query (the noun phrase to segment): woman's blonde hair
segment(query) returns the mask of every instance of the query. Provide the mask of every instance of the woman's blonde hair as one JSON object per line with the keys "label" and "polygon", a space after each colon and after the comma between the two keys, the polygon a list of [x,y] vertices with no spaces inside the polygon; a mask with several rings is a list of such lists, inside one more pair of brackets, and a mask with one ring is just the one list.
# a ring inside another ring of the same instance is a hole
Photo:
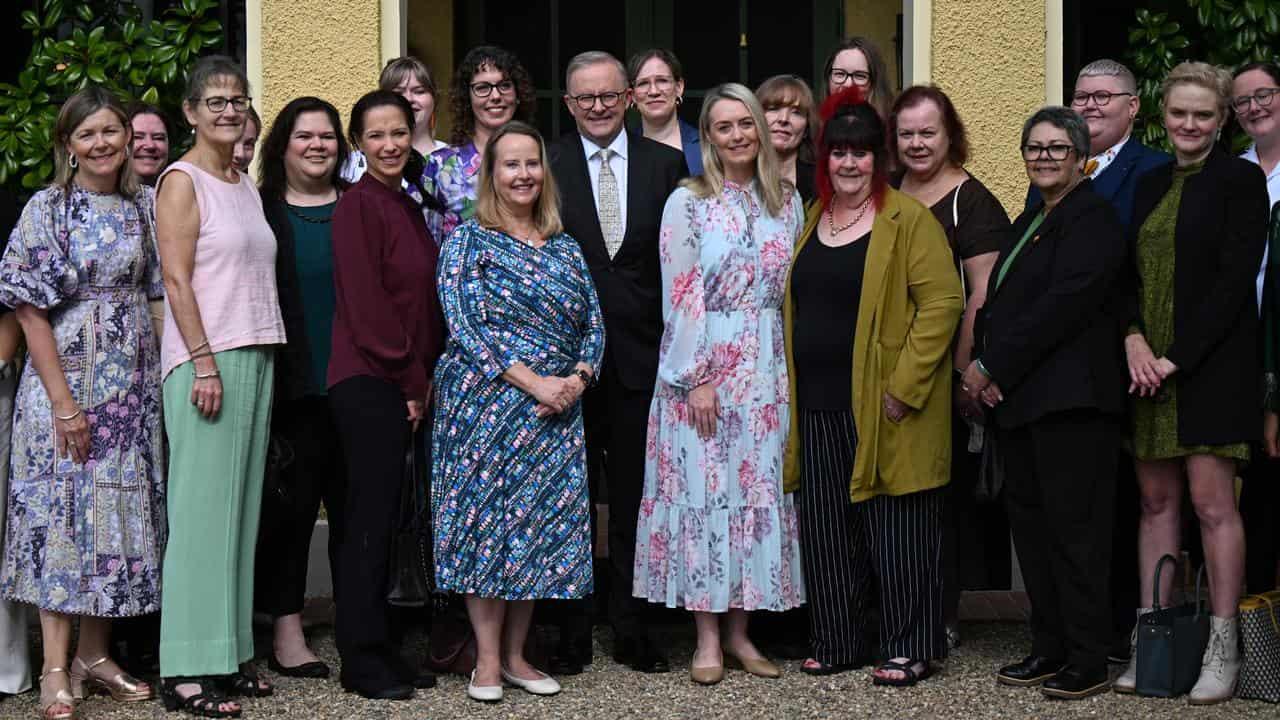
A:
{"label": "woman's blonde hair", "polygon": [[752,91],[739,83],[725,83],[714,88],[705,95],[699,120],[700,145],[704,170],[703,175],[685,180],[683,184],[698,197],[709,197],[723,193],[725,182],[725,173],[723,163],[710,137],[710,114],[713,107],[721,101],[738,101],[746,106],[753,119],[757,133],[758,152],[755,164],[755,178],[768,215],[777,218],[785,202],[785,195],[792,191],[792,185],[782,177],[776,153],[768,136],[768,125],[762,108]]}
{"label": "woman's blonde hair", "polygon": [[1205,62],[1193,61],[1185,61],[1174,67],[1162,83],[1162,104],[1167,104],[1172,89],[1178,85],[1189,84],[1208,89],[1216,95],[1221,120],[1228,118],[1228,109],[1230,104],[1232,88],[1232,75],[1228,70]]}
{"label": "woman's blonde hair", "polygon": [[134,197],[139,191],[142,185],[133,170],[130,154],[132,129],[127,113],[117,98],[107,90],[97,85],[90,85],[70,96],[62,105],[55,124],[53,152],[55,175],[51,185],[68,190],[78,168],[72,167],[67,147],[73,133],[87,118],[103,109],[110,110],[119,120],[125,134],[124,159],[117,175],[116,189],[124,197]]}
{"label": "woman's blonde hair", "polygon": [[544,170],[541,190],[534,206],[533,213],[536,230],[542,237],[547,238],[560,233],[563,228],[560,215],[558,190],[550,168],[545,143],[537,130],[524,122],[512,120],[496,130],[486,144],[480,169],[475,210],[477,222],[483,227],[494,228],[501,226],[504,212],[494,181],[494,169],[499,142],[508,135],[523,135],[533,139],[538,143],[540,160]]}

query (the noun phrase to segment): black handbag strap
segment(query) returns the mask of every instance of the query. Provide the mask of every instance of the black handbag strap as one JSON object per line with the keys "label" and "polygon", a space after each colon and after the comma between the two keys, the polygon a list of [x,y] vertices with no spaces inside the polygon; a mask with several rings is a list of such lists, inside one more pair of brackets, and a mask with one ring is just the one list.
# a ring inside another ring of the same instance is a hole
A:
{"label": "black handbag strap", "polygon": [[1153,610],[1162,608],[1160,595],[1161,579],[1163,569],[1166,563],[1171,564],[1176,568],[1177,560],[1172,554],[1164,554],[1157,563],[1153,584]]}
{"label": "black handbag strap", "polygon": [[1207,563],[1202,563],[1197,573],[1195,601],[1196,611],[1197,618],[1205,614],[1205,603],[1204,596],[1208,593],[1202,593],[1205,584],[1206,568]]}

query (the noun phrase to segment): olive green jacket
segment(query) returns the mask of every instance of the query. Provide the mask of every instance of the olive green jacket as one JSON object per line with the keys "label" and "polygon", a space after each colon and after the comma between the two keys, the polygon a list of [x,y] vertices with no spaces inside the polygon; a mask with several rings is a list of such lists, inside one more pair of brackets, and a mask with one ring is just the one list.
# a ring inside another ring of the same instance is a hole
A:
{"label": "olive green jacket", "polygon": [[[962,286],[945,233],[929,209],[897,190],[888,189],[874,221],[868,247],[853,348],[852,408],[859,439],[850,486],[851,501],[858,502],[880,495],[901,495],[946,485],[950,477],[952,381],[951,341],[964,306]],[[801,449],[796,402],[796,384],[792,343],[794,318],[789,275],[783,304],[787,362],[792,402],[790,430],[784,462],[784,487],[789,493],[800,488]],[[896,424],[885,418],[882,398],[886,391],[915,411]],[[817,202],[808,214],[795,251],[797,257],[823,213]]]}

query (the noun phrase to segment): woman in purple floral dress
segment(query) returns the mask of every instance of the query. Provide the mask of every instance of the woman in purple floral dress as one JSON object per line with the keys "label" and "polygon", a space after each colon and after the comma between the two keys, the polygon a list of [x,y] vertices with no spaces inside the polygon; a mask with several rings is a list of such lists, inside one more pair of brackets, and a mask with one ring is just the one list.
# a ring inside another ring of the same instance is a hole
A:
{"label": "woman in purple floral dress", "polygon": [[[4,598],[34,605],[40,610],[44,655],[40,702],[44,718],[72,718],[74,699],[97,687],[121,701],[149,700],[153,689],[125,675],[107,655],[109,619],[153,613],[160,609],[160,563],[166,538],[160,404],[159,351],[147,304],[163,295],[154,231],[154,197],[150,188],[140,187],[127,161],[130,125],[116,100],[105,90],[91,87],[72,96],[63,106],[56,125],[55,182],[29,200],[0,264],[0,303],[14,308],[28,341],[27,368],[20,380],[15,406],[6,534],[0,584]],[[78,645],[68,674],[72,616],[81,616]]]}
{"label": "woman in purple floral dress", "polygon": [[759,103],[745,87],[728,83],[707,94],[700,121],[705,174],[678,187],[666,203],[660,234],[665,329],[660,348],[658,379],[650,414],[644,491],[638,523],[634,591],[638,597],[694,611],[699,637],[690,672],[696,683],[713,684],[724,677],[720,617],[725,616],[723,654],[755,675],[777,678],[780,670],[761,655],[747,637],[747,610],[788,610],[804,602],[795,512],[791,496],[782,491],[783,448],[788,428],[789,392],[783,346],[782,299],[793,246],[802,221],[802,204],[792,184],[782,181]]}

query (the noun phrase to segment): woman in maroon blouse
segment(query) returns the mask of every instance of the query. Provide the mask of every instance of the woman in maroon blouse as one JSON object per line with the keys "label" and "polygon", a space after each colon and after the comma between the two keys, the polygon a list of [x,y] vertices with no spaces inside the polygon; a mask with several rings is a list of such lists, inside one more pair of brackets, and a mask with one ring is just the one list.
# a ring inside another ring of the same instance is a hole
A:
{"label": "woman in maroon blouse", "polygon": [[442,321],[435,285],[437,250],[426,229],[421,209],[401,188],[402,175],[412,147],[413,110],[405,99],[386,90],[365,94],[352,109],[349,136],[367,159],[367,173],[339,200],[331,220],[336,308],[327,381],[331,408],[346,457],[348,484],[344,510],[346,524],[338,553],[335,594],[338,599],[336,631],[343,687],[372,699],[407,699],[414,688],[434,686],[434,677],[416,674],[401,656],[391,626],[385,599],[389,553],[406,452],[423,419],[434,366],[443,342]]}

